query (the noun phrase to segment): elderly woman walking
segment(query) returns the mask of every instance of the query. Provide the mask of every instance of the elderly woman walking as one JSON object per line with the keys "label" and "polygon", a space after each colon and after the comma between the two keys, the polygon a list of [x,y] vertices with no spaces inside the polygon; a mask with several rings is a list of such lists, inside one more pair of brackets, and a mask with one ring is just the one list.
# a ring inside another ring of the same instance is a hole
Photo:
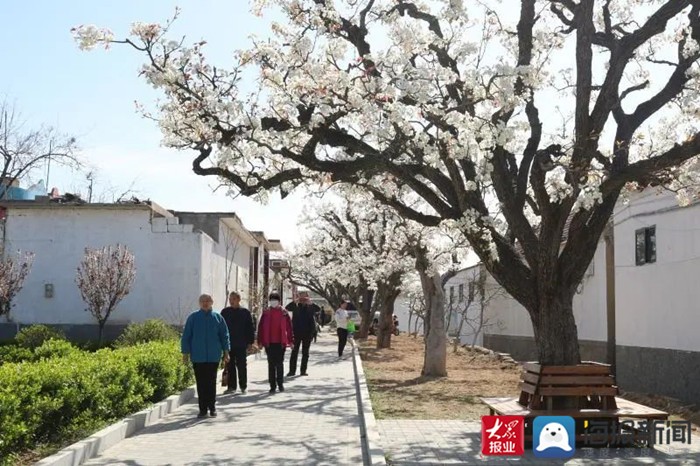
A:
{"label": "elderly woman walking", "polygon": [[199,297],[200,309],[192,313],[188,316],[181,340],[181,351],[183,355],[183,362],[191,361],[194,367],[199,405],[199,418],[207,417],[207,410],[210,416],[216,417],[216,385],[217,371],[223,354],[224,362],[228,364],[230,344],[229,332],[224,318],[218,313],[212,310],[213,300],[210,295],[204,294]]}

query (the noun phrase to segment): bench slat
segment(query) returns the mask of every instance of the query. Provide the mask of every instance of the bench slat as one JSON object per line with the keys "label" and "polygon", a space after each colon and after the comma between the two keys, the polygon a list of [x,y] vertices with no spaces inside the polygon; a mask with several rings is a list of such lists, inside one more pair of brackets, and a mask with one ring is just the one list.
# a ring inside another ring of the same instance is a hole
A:
{"label": "bench slat", "polygon": [[531,373],[526,372],[522,374],[522,377],[523,381],[531,383],[536,385],[539,381],[541,376]]}
{"label": "bench slat", "polygon": [[538,374],[541,372],[541,367],[538,363],[532,362],[524,362],[522,366],[524,370],[530,372]]}
{"label": "bench slat", "polygon": [[578,366],[546,366],[541,369],[540,373],[550,375],[559,374],[566,375],[570,374],[575,375],[606,375],[610,374],[610,367],[605,365],[580,365]]}
{"label": "bench slat", "polygon": [[544,387],[540,386],[536,394],[543,396],[590,396],[594,395],[609,396],[613,396],[618,394],[618,389],[614,386],[585,386],[563,387]]}
{"label": "bench slat", "polygon": [[539,381],[541,385],[581,385],[585,386],[604,385],[614,385],[614,378],[610,376],[603,376],[599,375],[587,376],[580,375],[572,376],[550,375],[542,375]]}
{"label": "bench slat", "polygon": [[590,409],[552,411],[540,410],[531,410],[519,404],[516,398],[480,398],[483,403],[500,415],[513,415],[522,416],[529,419],[543,415],[564,415],[573,417],[579,419],[588,419],[618,417],[622,418],[653,419],[664,420],[668,419],[668,413],[649,407],[618,397],[615,398],[618,408],[610,410]]}
{"label": "bench slat", "polygon": [[537,390],[537,386],[533,384],[531,384],[527,382],[521,382],[519,385],[520,390],[533,395],[535,394]]}

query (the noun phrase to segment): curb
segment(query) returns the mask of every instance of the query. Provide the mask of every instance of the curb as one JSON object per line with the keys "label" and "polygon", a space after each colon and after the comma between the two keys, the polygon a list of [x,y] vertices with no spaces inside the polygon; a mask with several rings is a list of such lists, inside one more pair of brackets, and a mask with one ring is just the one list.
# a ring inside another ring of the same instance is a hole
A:
{"label": "curb", "polygon": [[53,455],[43,459],[34,464],[38,466],[77,466],[98,455],[140,430],[158,421],[192,399],[195,393],[195,385],[187,388],[180,393],[171,396],[149,408],[136,413],[101,430],[89,437],[65,448]]}
{"label": "curb", "polygon": [[[130,437],[142,429],[151,425],[163,418],[194,398],[196,390],[196,385],[192,385],[181,392],[170,396],[164,400],[144,410],[138,412],[101,430],[87,438],[77,442],[63,449],[56,453],[37,462],[34,466],[78,466],[102,453],[106,450],[114,446],[126,438]],[[247,356],[247,362],[254,361],[255,354]],[[221,371],[218,371],[217,380],[217,387],[220,383]]]}
{"label": "curb", "polygon": [[352,342],[353,354],[353,365],[354,369],[357,393],[358,411],[360,418],[360,424],[363,453],[363,461],[366,466],[381,465],[386,465],[386,459],[384,450],[381,446],[380,437],[375,417],[373,413],[371,402],[362,363],[357,345],[353,338]]}

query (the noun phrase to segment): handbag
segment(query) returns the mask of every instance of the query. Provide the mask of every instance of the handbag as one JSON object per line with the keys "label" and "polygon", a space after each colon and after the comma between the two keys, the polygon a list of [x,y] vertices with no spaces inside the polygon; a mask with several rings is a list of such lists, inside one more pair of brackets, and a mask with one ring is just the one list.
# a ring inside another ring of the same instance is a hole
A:
{"label": "handbag", "polygon": [[228,365],[226,365],[223,370],[221,381],[221,386],[228,386],[228,377],[229,379]]}

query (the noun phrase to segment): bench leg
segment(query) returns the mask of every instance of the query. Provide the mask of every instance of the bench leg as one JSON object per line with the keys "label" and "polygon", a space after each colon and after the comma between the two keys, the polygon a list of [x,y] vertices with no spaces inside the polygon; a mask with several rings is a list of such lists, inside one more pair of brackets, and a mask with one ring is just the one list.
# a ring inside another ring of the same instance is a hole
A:
{"label": "bench leg", "polygon": [[489,408],[489,411],[491,416],[495,415],[495,412],[493,408]]}

